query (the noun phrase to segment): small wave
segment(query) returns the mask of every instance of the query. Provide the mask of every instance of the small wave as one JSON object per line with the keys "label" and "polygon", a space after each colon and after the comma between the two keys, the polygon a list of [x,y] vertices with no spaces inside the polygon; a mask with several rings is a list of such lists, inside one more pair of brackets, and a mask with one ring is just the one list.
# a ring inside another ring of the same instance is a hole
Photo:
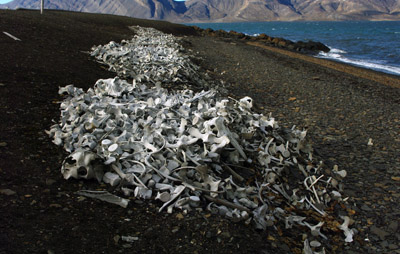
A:
{"label": "small wave", "polygon": [[398,75],[400,75],[400,67],[387,65],[379,63],[369,61],[352,59],[343,56],[337,53],[330,52],[328,53],[321,52],[317,57],[322,58],[330,59],[354,65],[365,68],[388,73]]}
{"label": "small wave", "polygon": [[344,50],[334,48],[330,48],[330,53],[334,53],[343,54],[348,53]]}
{"label": "small wave", "polygon": [[330,53],[320,52],[318,56],[319,56],[323,58],[341,58],[342,56],[340,54],[332,52],[333,51],[328,52]]}
{"label": "small wave", "polygon": [[400,67],[387,65],[384,62],[374,61],[375,62],[363,60],[359,60],[348,58],[342,55],[342,54],[346,54],[347,52],[343,50],[334,48],[330,48],[330,52],[326,53],[321,51],[317,57],[321,58],[325,58],[334,60],[347,63],[361,67],[362,67],[375,70],[393,74],[400,75]]}

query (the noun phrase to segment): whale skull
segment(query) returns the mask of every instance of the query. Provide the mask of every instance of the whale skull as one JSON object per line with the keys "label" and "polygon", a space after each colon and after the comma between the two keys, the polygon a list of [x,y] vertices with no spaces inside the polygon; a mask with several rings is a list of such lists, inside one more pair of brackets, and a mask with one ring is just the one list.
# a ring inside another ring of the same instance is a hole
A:
{"label": "whale skull", "polygon": [[76,179],[82,179],[80,178],[89,179],[96,178],[101,180],[102,174],[102,166],[97,161],[98,156],[94,153],[90,151],[82,149],[78,149],[70,154],[64,161],[61,170],[61,172],[66,180],[72,177]]}

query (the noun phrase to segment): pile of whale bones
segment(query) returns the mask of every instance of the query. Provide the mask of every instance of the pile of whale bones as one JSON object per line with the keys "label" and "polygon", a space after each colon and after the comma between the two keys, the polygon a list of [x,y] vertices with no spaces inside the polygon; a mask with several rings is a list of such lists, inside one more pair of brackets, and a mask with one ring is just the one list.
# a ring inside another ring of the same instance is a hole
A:
{"label": "pile of whale bones", "polygon": [[[120,78],[98,80],[93,88],[84,91],[71,85],[59,88],[59,93],[67,96],[61,104],[61,117],[59,122],[46,131],[56,145],[63,146],[70,155],[64,160],[61,170],[64,178],[89,179],[93,178],[118,188],[127,198],[123,198],[106,191],[80,190],[78,194],[127,207],[131,196],[142,199],[155,199],[161,202],[160,212],[166,209],[169,214],[176,208],[187,212],[194,209],[224,215],[235,221],[251,223],[261,230],[273,226],[279,221],[284,223],[286,230],[299,225],[310,229],[311,239],[304,240],[304,253],[326,253],[320,241],[328,240],[324,232],[325,209],[333,202],[345,202],[347,198],[342,197],[343,184],[339,182],[346,176],[346,170],[339,170],[337,166],[330,170],[326,170],[323,163],[314,159],[304,130],[282,128],[272,116],[252,112],[253,101],[249,96],[241,99],[225,98],[212,89],[196,92],[189,90],[169,91],[161,86],[165,83],[186,82],[203,87],[207,80],[197,73],[194,80],[191,75],[200,69],[184,56],[175,36],[165,34],[152,28],[134,27],[136,34],[132,40],[92,48],[92,56],[123,77],[132,79],[131,83]],[[340,216],[341,223],[337,223],[338,229],[343,231],[346,242],[352,242],[356,230],[348,228],[352,220],[347,216]],[[312,210],[322,219],[315,225],[315,219],[300,216],[285,207],[294,207],[299,211]]]}

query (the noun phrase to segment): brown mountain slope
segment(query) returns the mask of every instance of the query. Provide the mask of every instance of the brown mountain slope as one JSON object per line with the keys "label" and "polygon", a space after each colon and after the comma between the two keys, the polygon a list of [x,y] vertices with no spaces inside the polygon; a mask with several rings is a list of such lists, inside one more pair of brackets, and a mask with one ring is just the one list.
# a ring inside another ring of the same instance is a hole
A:
{"label": "brown mountain slope", "polygon": [[[283,21],[300,20],[400,20],[400,0],[189,0],[185,2],[178,2],[171,0],[79,0],[72,1],[52,0],[45,0],[45,7],[51,9],[59,9],[75,11],[113,14],[150,19],[160,19],[178,22],[219,22],[242,21],[262,21],[279,20]],[[5,5],[0,5],[0,8],[39,8],[39,1],[35,0],[15,0],[10,3]]]}

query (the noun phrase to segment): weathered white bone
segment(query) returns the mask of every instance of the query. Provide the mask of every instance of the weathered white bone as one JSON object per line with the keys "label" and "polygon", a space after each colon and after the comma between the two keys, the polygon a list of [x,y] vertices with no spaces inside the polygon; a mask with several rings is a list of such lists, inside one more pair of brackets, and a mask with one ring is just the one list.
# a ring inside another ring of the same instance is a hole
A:
{"label": "weathered white bone", "polygon": [[346,170],[340,170],[339,172],[338,167],[337,165],[334,165],[332,172],[337,175],[338,175],[342,178],[344,178],[348,175],[347,174]]}
{"label": "weathered white bone", "polygon": [[222,216],[224,216],[232,218],[232,211],[225,206],[223,205],[219,206],[217,206],[219,213]]}
{"label": "weathered white bone", "polygon": [[171,198],[171,194],[167,192],[158,192],[156,197],[155,198],[155,199],[159,199],[160,201],[164,202],[164,203],[169,201]]}
{"label": "weathered white bone", "polygon": [[132,193],[134,193],[134,190],[131,189],[126,187],[122,187],[121,190],[123,191],[124,195],[129,197],[130,195],[131,197]]}
{"label": "weathered white bone", "polygon": [[253,211],[253,215],[256,228],[260,229],[265,230],[267,226],[267,222],[265,221],[265,217],[268,209],[268,205],[266,204],[262,204],[264,205],[260,206]]}
{"label": "weathered white bone", "polygon": [[323,212],[325,211],[319,209],[306,197],[303,199],[315,210],[323,216],[326,216],[326,212]]}
{"label": "weathered white bone", "polygon": [[285,218],[285,228],[288,229],[292,228],[295,222],[296,223],[302,225],[304,225],[303,221],[307,218],[305,217],[294,215],[290,215],[286,217]]}
{"label": "weathered white bone", "polygon": [[166,207],[171,204],[174,200],[182,194],[186,187],[184,185],[180,185],[178,186],[177,186],[171,194],[171,199],[163,204],[163,206],[159,209],[159,213],[160,212]]}
{"label": "weathered white bone", "polygon": [[243,198],[239,199],[239,202],[245,206],[249,208],[253,209],[258,207],[258,203],[257,205],[256,203],[251,201],[247,198]]}
{"label": "weathered white bone", "polygon": [[134,191],[134,196],[138,198],[149,199],[151,198],[152,194],[152,190],[150,189],[145,188],[141,187],[136,187]]}
{"label": "weathered white bone", "polygon": [[241,99],[240,100],[240,104],[239,102],[240,106],[241,106],[247,109],[251,109],[253,106],[253,99],[247,96],[245,97]]}
{"label": "weathered white bone", "polygon": [[123,236],[122,235],[121,240],[126,242],[133,243],[135,241],[139,240],[139,239],[138,237],[128,236]]}
{"label": "weathered white bone", "polygon": [[183,207],[187,205],[188,203],[189,205],[190,198],[188,197],[183,197],[185,198],[181,198],[176,201],[174,205],[176,207],[181,209],[185,209]]}
{"label": "weathered white bone", "polygon": [[303,253],[306,254],[314,254],[314,253],[311,248],[309,242],[308,238],[307,240],[306,238],[304,241]]}
{"label": "weathered white bone", "polygon": [[338,171],[334,172],[336,171],[333,172],[338,175],[343,178],[344,178],[348,175],[347,174],[346,170],[342,170]]}
{"label": "weathered white bone", "polygon": [[247,160],[247,157],[237,140],[235,139],[233,135],[225,125],[224,126],[223,120],[221,117],[217,117],[219,118],[216,118],[215,123],[217,127],[219,136],[227,136],[229,139],[231,143],[237,150],[242,157],[246,160]]}
{"label": "weathered white bone", "polygon": [[271,173],[270,171],[267,175],[267,179],[266,179],[268,183],[273,184],[274,184],[277,178],[277,174],[276,173],[271,171]]}
{"label": "weathered white bone", "polygon": [[320,247],[321,245],[321,243],[315,240],[314,240],[310,242],[310,246],[313,247]]}
{"label": "weathered white bone", "polygon": [[341,229],[346,237],[345,240],[347,242],[352,242],[353,240],[354,230],[348,227],[350,223],[350,218],[347,216],[340,216],[344,221],[340,226],[339,224],[339,229]]}
{"label": "weathered white bone", "polygon": [[[321,203],[321,201],[320,201],[318,193],[317,193],[315,188],[314,185],[323,177],[325,176],[323,175],[322,175],[317,178],[316,178],[315,175],[311,176],[306,178],[305,177],[304,184],[307,189],[308,190],[312,189],[312,191],[314,194],[316,198],[318,203]],[[312,182],[309,186],[307,183],[307,180],[313,181]]]}
{"label": "weathered white bone", "polygon": [[97,199],[114,204],[116,204],[124,208],[126,208],[127,207],[129,203],[129,199],[125,199],[112,194],[106,191],[94,191],[86,190],[82,190],[77,192],[78,195],[82,195],[83,196]]}
{"label": "weathered white bone", "polygon": [[279,185],[275,184],[274,183],[273,188],[276,190],[281,194],[288,200],[291,201],[291,197],[287,194],[284,188],[282,188],[282,184]]}
{"label": "weathered white bone", "polygon": [[340,192],[334,190],[331,192],[333,199],[338,200],[340,200],[342,196]]}
{"label": "weathered white bone", "polygon": [[111,172],[106,172],[103,177],[103,181],[106,183],[108,183],[112,186],[116,186],[121,182],[121,178],[119,177],[120,176]]}
{"label": "weathered white bone", "polygon": [[161,190],[161,191],[168,190],[171,192],[173,192],[174,188],[172,185],[168,184],[160,183],[156,183],[155,186],[155,188]]}
{"label": "weathered white bone", "polygon": [[189,203],[191,207],[199,207],[200,203],[200,198],[197,196],[190,196],[189,199]]}
{"label": "weathered white bone", "polygon": [[328,239],[325,235],[320,232],[321,227],[324,225],[324,222],[320,222],[316,225],[313,226],[306,222],[303,222],[304,225],[310,228],[311,232],[312,235],[315,236],[321,236],[325,239]]}
{"label": "weathered white bone", "polygon": [[82,178],[87,179],[95,178],[100,179],[102,178],[103,168],[100,164],[96,163],[96,159],[99,157],[94,153],[90,151],[78,149],[70,155],[64,160],[63,165],[61,169],[61,173],[62,173],[65,179],[69,179],[71,177],[78,179]]}

